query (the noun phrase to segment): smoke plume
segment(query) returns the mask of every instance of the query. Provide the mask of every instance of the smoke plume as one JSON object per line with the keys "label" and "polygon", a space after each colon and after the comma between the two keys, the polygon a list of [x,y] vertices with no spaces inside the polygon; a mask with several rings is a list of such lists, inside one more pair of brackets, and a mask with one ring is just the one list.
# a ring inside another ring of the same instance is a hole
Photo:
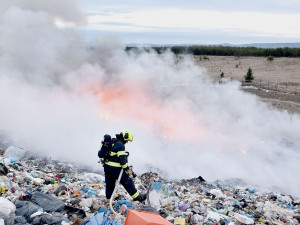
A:
{"label": "smoke plume", "polygon": [[87,48],[80,33],[73,26],[83,26],[85,19],[79,9],[70,1],[53,1],[52,2],[21,1],[1,1],[0,16],[0,129],[6,132],[15,143],[27,150],[41,153],[53,158],[64,159],[86,166],[99,167],[97,154],[103,135],[107,133],[114,135],[124,129],[132,130],[135,140],[125,146],[130,153],[129,164],[133,164],[137,174],[151,169],[159,169],[167,176],[173,178],[188,178],[202,176],[210,181],[235,177],[241,178],[250,183],[271,187],[278,187],[286,192],[299,195],[299,180],[300,116],[291,114],[269,107],[255,96],[241,91],[239,82],[216,83],[210,80],[204,69],[196,65],[191,57],[179,58],[169,52],[159,55],[150,51],[125,52],[121,39],[110,37],[94,41],[92,49]]}

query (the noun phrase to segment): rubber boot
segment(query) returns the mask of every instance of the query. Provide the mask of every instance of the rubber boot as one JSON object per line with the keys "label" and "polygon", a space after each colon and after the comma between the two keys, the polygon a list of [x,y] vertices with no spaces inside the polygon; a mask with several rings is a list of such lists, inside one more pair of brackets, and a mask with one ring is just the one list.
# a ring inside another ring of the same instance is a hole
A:
{"label": "rubber boot", "polygon": [[140,193],[137,198],[134,199],[134,201],[138,201],[142,203],[143,202],[147,199],[147,195],[146,194],[142,194]]}

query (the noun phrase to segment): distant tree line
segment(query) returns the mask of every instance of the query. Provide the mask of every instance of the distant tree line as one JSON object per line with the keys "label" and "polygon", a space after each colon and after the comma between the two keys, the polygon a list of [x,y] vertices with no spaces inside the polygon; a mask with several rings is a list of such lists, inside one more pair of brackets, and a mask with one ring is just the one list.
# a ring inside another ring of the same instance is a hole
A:
{"label": "distant tree line", "polygon": [[[162,47],[158,47],[144,48],[147,50],[153,49],[160,54],[164,52],[169,49],[175,54],[183,54],[204,55],[208,55],[229,56],[256,56],[267,57],[271,56],[276,57],[300,57],[300,48],[287,48],[289,47],[281,48],[267,48],[245,47],[241,47],[219,46],[198,46],[182,46]],[[136,47],[127,47],[126,50],[137,49]]]}

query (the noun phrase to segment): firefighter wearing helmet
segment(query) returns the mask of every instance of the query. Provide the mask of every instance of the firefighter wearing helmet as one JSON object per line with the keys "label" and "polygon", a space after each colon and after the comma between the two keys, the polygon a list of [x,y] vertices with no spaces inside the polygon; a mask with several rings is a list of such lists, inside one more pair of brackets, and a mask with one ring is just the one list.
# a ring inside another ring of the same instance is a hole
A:
{"label": "firefighter wearing helmet", "polygon": [[107,142],[104,140],[110,135],[105,135],[102,144],[97,156],[101,157],[101,150],[108,147],[109,151],[104,158],[103,163],[105,175],[106,189],[106,198],[109,200],[111,197],[114,190],[116,181],[122,169],[124,169],[124,173],[122,175],[120,182],[133,199],[134,201],[138,201],[142,202],[146,200],[146,195],[139,193],[135,187],[134,183],[130,176],[132,175],[132,171],[128,165],[128,157],[129,153],[125,151],[125,144],[129,142],[133,141],[133,135],[131,131],[127,130],[123,130],[120,134],[116,134],[116,137],[109,140],[107,138]]}

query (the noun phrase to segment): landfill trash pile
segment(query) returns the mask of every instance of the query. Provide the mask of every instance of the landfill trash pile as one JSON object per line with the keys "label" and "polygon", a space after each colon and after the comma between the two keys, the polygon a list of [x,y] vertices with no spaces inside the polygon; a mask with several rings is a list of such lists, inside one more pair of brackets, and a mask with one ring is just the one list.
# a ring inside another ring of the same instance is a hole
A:
{"label": "landfill trash pile", "polygon": [[204,224],[210,225],[217,224],[300,224],[300,202],[299,198],[272,192],[261,192],[255,188],[246,185],[240,186],[241,182],[235,182],[238,180],[207,182],[201,177],[176,181],[163,179],[157,173],[151,172],[144,173],[136,179],[136,186],[140,192],[148,191],[149,197],[145,203],[134,202],[125,190],[120,185],[113,203],[114,210],[120,214],[116,215],[109,209],[109,203],[105,197],[105,180],[103,175],[78,168],[69,163],[49,159],[34,157],[28,154],[22,149],[10,145],[0,156],[0,225],[5,224],[79,224],[90,224],[120,225],[124,224],[126,215],[129,209],[134,209],[156,213],[172,223],[180,225],[189,224],[197,225]]}

